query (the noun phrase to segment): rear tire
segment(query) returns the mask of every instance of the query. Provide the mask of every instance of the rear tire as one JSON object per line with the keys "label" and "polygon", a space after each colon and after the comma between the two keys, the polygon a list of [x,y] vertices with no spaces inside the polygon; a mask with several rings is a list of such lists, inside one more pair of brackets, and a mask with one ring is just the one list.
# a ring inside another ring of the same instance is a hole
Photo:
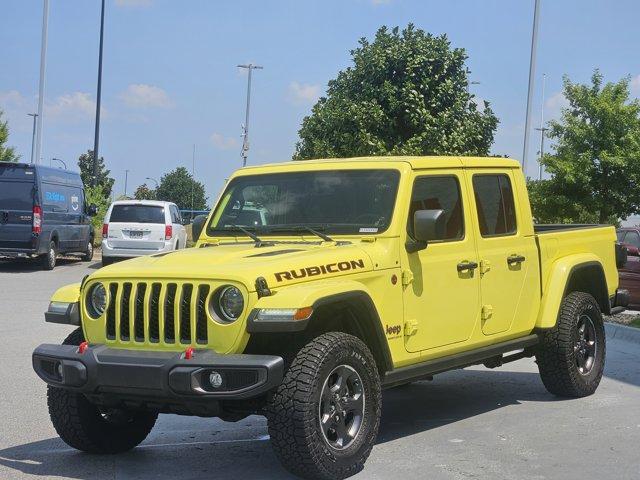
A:
{"label": "rear tire", "polygon": [[541,378],[547,390],[554,395],[565,397],[583,397],[593,394],[599,385],[604,370],[606,350],[605,334],[602,316],[598,303],[591,295],[583,292],[572,292],[566,296],[562,302],[556,326],[552,329],[544,332],[542,341],[538,348],[536,357]]}
{"label": "rear tire", "polygon": [[91,261],[93,258],[94,253],[93,240],[94,239],[90,238],[84,253],[81,257],[82,261]]}
{"label": "rear tire", "polygon": [[285,468],[295,475],[308,479],[342,479],[352,476],[362,470],[376,439],[381,415],[381,393],[380,380],[375,361],[367,346],[359,338],[340,332],[331,332],[317,337],[300,350],[287,370],[283,381],[269,401],[267,407],[268,428],[275,453]]}
{"label": "rear tire", "polygon": [[[47,400],[50,417],[54,427],[63,441],[73,448],[90,453],[109,454],[125,452],[135,447],[145,439],[152,429],[157,418],[157,412],[137,411],[122,409],[101,409],[88,401],[85,395],[61,388],[48,386]],[[80,328],[70,334],[63,343],[67,345],[78,345],[85,339]]]}
{"label": "rear tire", "polygon": [[41,264],[44,270],[52,270],[55,268],[57,259],[57,246],[55,240],[50,240],[48,248],[47,253],[41,256],[40,261],[41,259]]}

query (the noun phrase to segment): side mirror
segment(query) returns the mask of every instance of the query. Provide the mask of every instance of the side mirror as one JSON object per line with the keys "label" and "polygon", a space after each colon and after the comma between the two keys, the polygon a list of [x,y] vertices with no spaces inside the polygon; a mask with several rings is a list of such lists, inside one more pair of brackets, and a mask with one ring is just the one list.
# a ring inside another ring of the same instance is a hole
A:
{"label": "side mirror", "polygon": [[97,215],[97,206],[94,204],[92,204],[87,207],[87,215],[89,216],[93,216]]}
{"label": "side mirror", "polygon": [[192,237],[193,243],[197,241],[202,231],[207,218],[207,215],[198,215],[193,219],[192,226]]}
{"label": "side mirror", "polygon": [[407,251],[410,253],[426,248],[429,241],[440,240],[446,236],[446,218],[443,210],[439,209],[433,210],[419,210],[415,212],[413,221],[414,223],[414,235],[415,241],[407,244]]}

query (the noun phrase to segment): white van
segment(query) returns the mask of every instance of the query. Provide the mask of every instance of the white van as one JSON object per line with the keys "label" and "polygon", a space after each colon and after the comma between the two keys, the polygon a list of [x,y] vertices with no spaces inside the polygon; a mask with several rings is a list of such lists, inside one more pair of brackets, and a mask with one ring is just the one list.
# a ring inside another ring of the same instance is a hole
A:
{"label": "white van", "polygon": [[187,239],[187,234],[185,228],[182,224],[180,212],[175,204],[170,202],[146,200],[125,200],[112,203],[105,216],[102,233],[102,265],[107,265],[119,258],[130,258],[145,255],[150,255],[185,248]]}

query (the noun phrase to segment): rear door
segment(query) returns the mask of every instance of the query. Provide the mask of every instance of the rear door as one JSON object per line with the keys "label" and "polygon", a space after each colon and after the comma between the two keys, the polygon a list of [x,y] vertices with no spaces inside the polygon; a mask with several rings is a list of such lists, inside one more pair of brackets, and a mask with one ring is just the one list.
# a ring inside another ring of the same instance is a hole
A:
{"label": "rear door", "polygon": [[160,205],[116,203],[112,207],[109,219],[108,236],[109,245],[113,248],[151,250],[156,250],[164,247],[166,221],[165,212],[165,207]]}
{"label": "rear door", "polygon": [[35,185],[35,175],[33,169],[4,166],[0,166],[0,248],[19,249],[30,249],[32,244],[32,228],[34,199],[36,194]]}
{"label": "rear door", "polygon": [[525,222],[532,222],[519,210],[514,186],[514,177],[510,171],[486,169],[468,171],[469,189],[473,191],[472,200],[476,214],[478,255],[480,260],[481,296],[482,301],[481,316],[482,332],[486,335],[494,335],[517,330],[529,324],[531,315],[535,311],[539,290],[539,279],[538,254],[534,236],[531,228],[526,228]]}

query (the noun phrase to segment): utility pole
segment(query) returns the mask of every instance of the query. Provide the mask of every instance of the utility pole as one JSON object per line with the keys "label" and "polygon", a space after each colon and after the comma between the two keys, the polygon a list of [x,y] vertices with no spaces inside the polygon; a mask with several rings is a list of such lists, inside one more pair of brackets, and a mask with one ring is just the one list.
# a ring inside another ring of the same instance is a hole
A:
{"label": "utility pole", "polygon": [[243,159],[243,167],[247,165],[247,161],[249,146],[249,121],[250,105],[251,87],[252,71],[255,69],[263,69],[263,66],[254,65],[250,63],[251,64],[246,64],[238,65],[239,68],[243,68],[248,70],[247,95],[246,107],[245,122],[242,128],[243,143],[242,148],[241,155]]}
{"label": "utility pole", "polygon": [[531,47],[528,86],[524,139],[522,163],[523,172],[526,179],[526,167],[529,142],[531,115],[531,105],[533,97],[534,80],[535,76],[536,58],[537,41],[539,18],[540,0],[535,0]]}
{"label": "utility pole", "polygon": [[[98,163],[99,155],[99,140],[100,120],[101,98],[102,69],[103,49],[104,18],[105,8],[105,0],[102,0],[101,5],[101,17],[100,30],[99,51],[98,68],[97,91],[96,111],[95,130],[93,156],[93,178],[92,185],[97,186]],[[126,194],[126,188],[125,190],[125,196]]]}
{"label": "utility pole", "polygon": [[546,74],[543,74],[542,92],[541,107],[541,115],[540,128],[535,129],[541,132],[540,148],[539,167],[539,180],[543,179],[542,178],[542,174],[543,168],[542,164],[544,153],[544,139],[546,132],[549,129],[544,127],[544,112],[545,94]]}
{"label": "utility pole", "polygon": [[125,175],[124,192],[124,197],[128,196],[127,195],[127,190],[128,174],[129,170],[127,168],[125,171]]}
{"label": "utility pole", "polygon": [[30,163],[33,164],[34,162],[34,152],[36,133],[36,120],[39,115],[36,113],[30,113],[26,115],[33,117],[33,124],[32,139],[31,154],[31,158]]}
{"label": "utility pole", "polygon": [[39,83],[38,105],[37,120],[37,126],[35,158],[35,163],[40,163],[41,150],[42,144],[43,116],[43,108],[45,84],[46,60],[48,32],[49,0],[44,0],[43,9],[42,37],[41,42],[40,74]]}

